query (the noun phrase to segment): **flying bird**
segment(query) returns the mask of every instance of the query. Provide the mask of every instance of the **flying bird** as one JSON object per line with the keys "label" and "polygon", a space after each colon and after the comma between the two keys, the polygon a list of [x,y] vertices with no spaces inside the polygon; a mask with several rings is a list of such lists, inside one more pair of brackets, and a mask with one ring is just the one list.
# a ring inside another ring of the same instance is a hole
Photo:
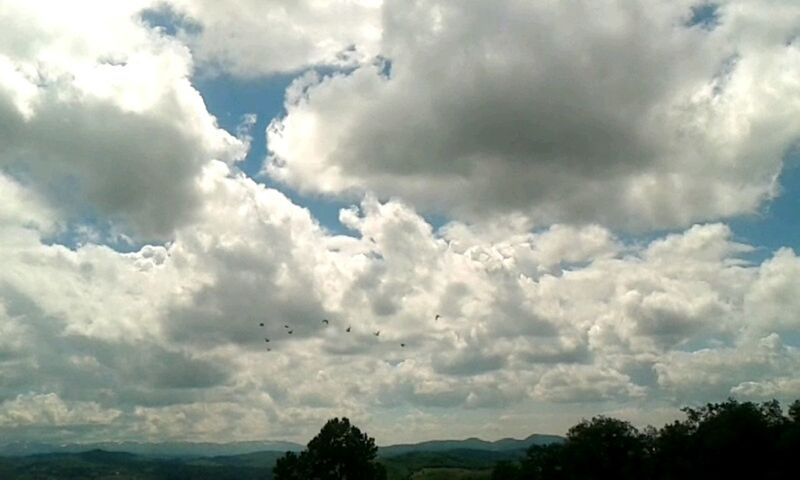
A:
{"label": "flying bird", "polygon": [[346,330],[347,333],[350,333],[351,330],[351,326],[348,326]]}
{"label": "flying bird", "polygon": [[440,314],[436,314],[435,316],[435,320],[439,320],[441,317],[441,315]]}
{"label": "flying bird", "polygon": [[284,328],[287,329],[290,327],[288,325],[284,325]]}
{"label": "flying bird", "polygon": [[322,322],[323,324],[328,325],[329,323],[328,319],[323,319]]}
{"label": "flying bird", "polygon": [[262,322],[260,323],[259,324],[260,327],[264,327],[264,323]]}
{"label": "flying bird", "polygon": [[264,341],[265,339],[265,343],[269,343],[270,342],[269,338],[265,338]]}
{"label": "flying bird", "polygon": [[293,335],[293,330],[288,330],[288,331],[287,333],[291,335],[292,333]]}
{"label": "flying bird", "polygon": [[376,337],[380,335],[380,330],[379,330],[374,333],[374,334]]}
{"label": "flying bird", "polygon": [[405,343],[401,343],[400,346],[404,348],[406,345]]}
{"label": "flying bird", "polygon": [[271,352],[271,348],[267,348],[267,351],[270,352]]}

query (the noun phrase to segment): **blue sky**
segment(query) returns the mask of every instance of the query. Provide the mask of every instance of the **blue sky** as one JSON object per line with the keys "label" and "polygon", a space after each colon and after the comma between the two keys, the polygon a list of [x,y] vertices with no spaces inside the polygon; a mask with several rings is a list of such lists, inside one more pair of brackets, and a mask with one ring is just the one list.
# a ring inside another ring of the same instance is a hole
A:
{"label": "blue sky", "polygon": [[234,134],[246,114],[255,114],[258,118],[251,131],[252,139],[251,147],[245,160],[238,164],[239,169],[252,178],[270,187],[280,189],[296,203],[309,209],[322,226],[335,233],[344,233],[345,229],[339,222],[339,210],[351,204],[319,196],[308,196],[274,182],[260,173],[267,154],[265,129],[271,120],[284,114],[283,104],[285,91],[296,75],[279,75],[264,79],[238,79],[223,75],[205,75],[201,72],[193,82],[200,92],[210,112],[215,115],[221,127]]}

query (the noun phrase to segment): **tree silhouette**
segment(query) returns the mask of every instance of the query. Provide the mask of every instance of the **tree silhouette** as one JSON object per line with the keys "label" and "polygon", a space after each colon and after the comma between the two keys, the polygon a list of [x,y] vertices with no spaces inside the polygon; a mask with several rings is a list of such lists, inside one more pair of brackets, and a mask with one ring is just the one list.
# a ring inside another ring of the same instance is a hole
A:
{"label": "tree silhouette", "polygon": [[566,478],[567,473],[563,465],[564,445],[558,444],[552,444],[548,445],[533,445],[528,449],[527,456],[521,464],[521,475],[516,478],[527,480],[554,480]]}
{"label": "tree silhouette", "polygon": [[378,451],[373,439],[351,424],[347,418],[333,418],[325,424],[318,435],[309,442],[306,449],[298,455],[289,452],[277,462],[273,470],[276,480],[384,480],[386,476],[385,468],[374,460]]}
{"label": "tree silhouette", "polygon": [[698,409],[684,408],[688,418],[686,424],[692,434],[688,442],[696,455],[694,459],[694,470],[704,478],[782,478],[782,473],[774,468],[777,464],[775,440],[780,437],[780,432],[786,421],[781,412],[780,406],[777,401],[765,402],[760,405],[750,402],[741,403],[732,399],[722,403],[710,404]]}
{"label": "tree silhouette", "polygon": [[636,428],[626,421],[601,416],[583,421],[568,431],[563,456],[566,461],[563,467],[571,475],[567,478],[630,479],[642,479],[645,455],[645,442]]}
{"label": "tree silhouette", "polygon": [[301,465],[299,456],[293,452],[287,452],[284,456],[278,459],[273,469],[274,478],[277,480],[305,480],[305,472],[304,466]]}
{"label": "tree silhouette", "polygon": [[700,408],[684,407],[685,419],[667,424],[660,429],[649,427],[642,433],[625,421],[602,417],[585,420],[570,429],[564,444],[530,448],[525,458],[517,464],[497,464],[491,480],[554,480],[628,478],[703,480],[742,478],[781,479],[795,477],[797,453],[800,449],[800,399],[791,404],[786,416],[776,400],[761,403],[741,402],[730,399],[721,403],[710,403]]}

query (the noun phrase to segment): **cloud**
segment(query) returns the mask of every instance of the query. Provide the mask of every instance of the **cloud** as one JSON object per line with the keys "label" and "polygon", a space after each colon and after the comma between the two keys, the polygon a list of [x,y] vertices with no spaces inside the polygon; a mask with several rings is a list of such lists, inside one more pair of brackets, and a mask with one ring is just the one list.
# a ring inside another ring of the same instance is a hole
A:
{"label": "cloud", "polygon": [[56,227],[57,217],[41,198],[33,192],[23,187],[11,178],[0,173],[0,225],[5,232],[14,228],[25,227],[45,233],[53,231]]}
{"label": "cloud", "polygon": [[213,1],[167,0],[157,12],[170,14],[179,26],[179,37],[187,43],[202,66],[242,77],[251,77],[296,71],[312,65],[320,65],[344,67],[355,65],[364,59],[374,56],[381,36],[380,21],[382,0],[338,0],[326,2],[272,0],[268,1],[242,0],[224,5]]}
{"label": "cloud", "polygon": [[796,399],[799,392],[795,382],[788,382],[787,378],[792,378],[800,360],[797,347],[784,345],[780,337],[774,333],[760,339],[743,342],[734,347],[705,348],[692,352],[671,352],[655,364],[654,368],[658,375],[658,383],[664,390],[682,401],[699,397],[723,397],[727,395],[734,395],[760,400],[768,396],[787,402]]}
{"label": "cloud", "polygon": [[351,198],[361,191],[375,191],[382,197],[399,196],[422,210],[472,220],[516,212],[532,218],[536,224],[591,222],[633,230],[690,226],[693,222],[752,213],[776,195],[784,154],[794,146],[800,132],[796,104],[784,100],[796,96],[800,57],[793,35],[800,11],[793,2],[774,2],[768,9],[752,1],[719,2],[716,26],[689,25],[692,2],[646,1],[631,5],[608,1],[576,4],[503,1],[483,5],[431,0],[414,3],[386,2],[383,7],[383,58],[350,71],[301,76],[286,93],[286,116],[273,121],[267,131],[270,156],[263,170],[273,178],[303,191]]}
{"label": "cloud", "polygon": [[[306,438],[328,417],[345,414],[357,419],[384,442],[399,438],[384,418],[400,418],[410,411],[506,412],[511,416],[550,406],[644,410],[646,406],[713,400],[732,394],[752,397],[792,393],[791,374],[796,368],[796,338],[778,322],[756,323],[747,313],[784,300],[772,293],[788,288],[795,253],[781,249],[760,265],[745,263],[739,256],[747,251],[723,224],[701,225],[639,245],[626,243],[598,225],[581,228],[558,226],[531,232],[522,222],[501,236],[482,226],[454,222],[437,231],[406,203],[369,198],[341,213],[353,236],[334,235],[318,225],[308,211],[219,161],[206,165],[196,187],[204,199],[191,224],[178,228],[173,241],[124,254],[92,243],[73,249],[41,243],[37,234],[3,239],[0,279],[0,398],[9,401],[29,393],[58,396],[69,408],[95,401],[98,411],[121,411],[103,428],[69,430],[61,438],[205,439]],[[43,427],[19,424],[15,436],[33,435]],[[475,430],[483,428],[481,416],[463,413]],[[21,211],[18,230],[36,232]],[[376,311],[374,297],[383,297],[393,308]],[[527,434],[532,426],[519,424],[510,434]],[[431,430],[430,418],[415,428]],[[561,422],[577,421],[566,413]]]}
{"label": "cloud", "polygon": [[794,312],[798,312],[800,307],[800,261],[794,251],[786,247],[776,252],[770,260],[762,264],[755,281],[745,300],[744,308],[748,321],[748,327],[755,335],[776,332],[783,334],[789,334],[796,331],[800,325],[800,320]]}
{"label": "cloud", "polygon": [[92,15],[66,6],[54,7],[51,3],[34,1],[10,6],[2,12],[2,23],[26,28],[8,27],[0,36],[0,69],[6,73],[0,88],[0,167],[4,173],[33,191],[53,209],[77,221],[90,217],[113,220],[124,230],[150,238],[168,237],[174,227],[189,219],[200,199],[195,180],[204,164],[212,158],[232,162],[243,157],[247,144],[217,127],[215,119],[207,112],[200,94],[188,83],[193,63],[186,48],[145,27],[135,16],[150,2],[134,2],[119,6],[90,1]]}
{"label": "cloud", "polygon": [[571,365],[553,368],[543,375],[533,392],[537,396],[545,400],[557,402],[595,402],[622,397],[623,398],[644,396],[645,392],[643,387],[633,384],[627,376],[611,369],[599,368],[592,366]]}
{"label": "cloud", "polygon": [[106,425],[115,420],[121,415],[120,411],[112,409],[103,409],[95,402],[88,401],[82,402],[64,402],[57,394],[32,394],[18,395],[15,399],[6,401],[0,404],[0,425],[11,430],[21,426],[58,427],[93,425]]}

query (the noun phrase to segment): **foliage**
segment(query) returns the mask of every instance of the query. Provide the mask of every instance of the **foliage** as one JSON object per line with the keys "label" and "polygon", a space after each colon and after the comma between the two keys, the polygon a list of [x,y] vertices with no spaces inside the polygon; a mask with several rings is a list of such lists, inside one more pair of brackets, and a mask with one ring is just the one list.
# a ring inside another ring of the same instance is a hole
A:
{"label": "foliage", "polygon": [[[487,471],[491,473],[492,469],[498,462],[516,460],[524,456],[525,450],[494,451],[471,449],[456,449],[445,451],[423,451],[413,452],[381,458],[380,461],[386,468],[389,480],[402,480],[415,479],[414,475],[422,471],[438,475],[446,473],[453,475],[453,478],[457,478],[455,471],[460,469],[475,472],[482,472]],[[483,476],[488,479],[489,474]]]}
{"label": "foliage", "polygon": [[277,462],[273,471],[275,480],[383,480],[387,477],[383,466],[375,461],[377,450],[374,440],[351,424],[347,418],[335,418],[328,421],[317,436],[308,443],[307,448],[298,455],[289,452]]}
{"label": "foliage", "polygon": [[800,450],[800,400],[790,405],[787,417],[783,414],[780,404],[775,400],[758,404],[730,399],[721,403],[711,403],[699,408],[685,408],[686,419],[668,424],[658,430],[651,427],[641,432],[627,422],[607,417],[597,417],[583,421],[570,429],[565,444],[531,447],[524,459],[517,463],[501,462],[494,469],[491,480],[505,480],[642,479],[710,479],[751,478],[770,479],[789,478],[795,464],[793,456]]}

